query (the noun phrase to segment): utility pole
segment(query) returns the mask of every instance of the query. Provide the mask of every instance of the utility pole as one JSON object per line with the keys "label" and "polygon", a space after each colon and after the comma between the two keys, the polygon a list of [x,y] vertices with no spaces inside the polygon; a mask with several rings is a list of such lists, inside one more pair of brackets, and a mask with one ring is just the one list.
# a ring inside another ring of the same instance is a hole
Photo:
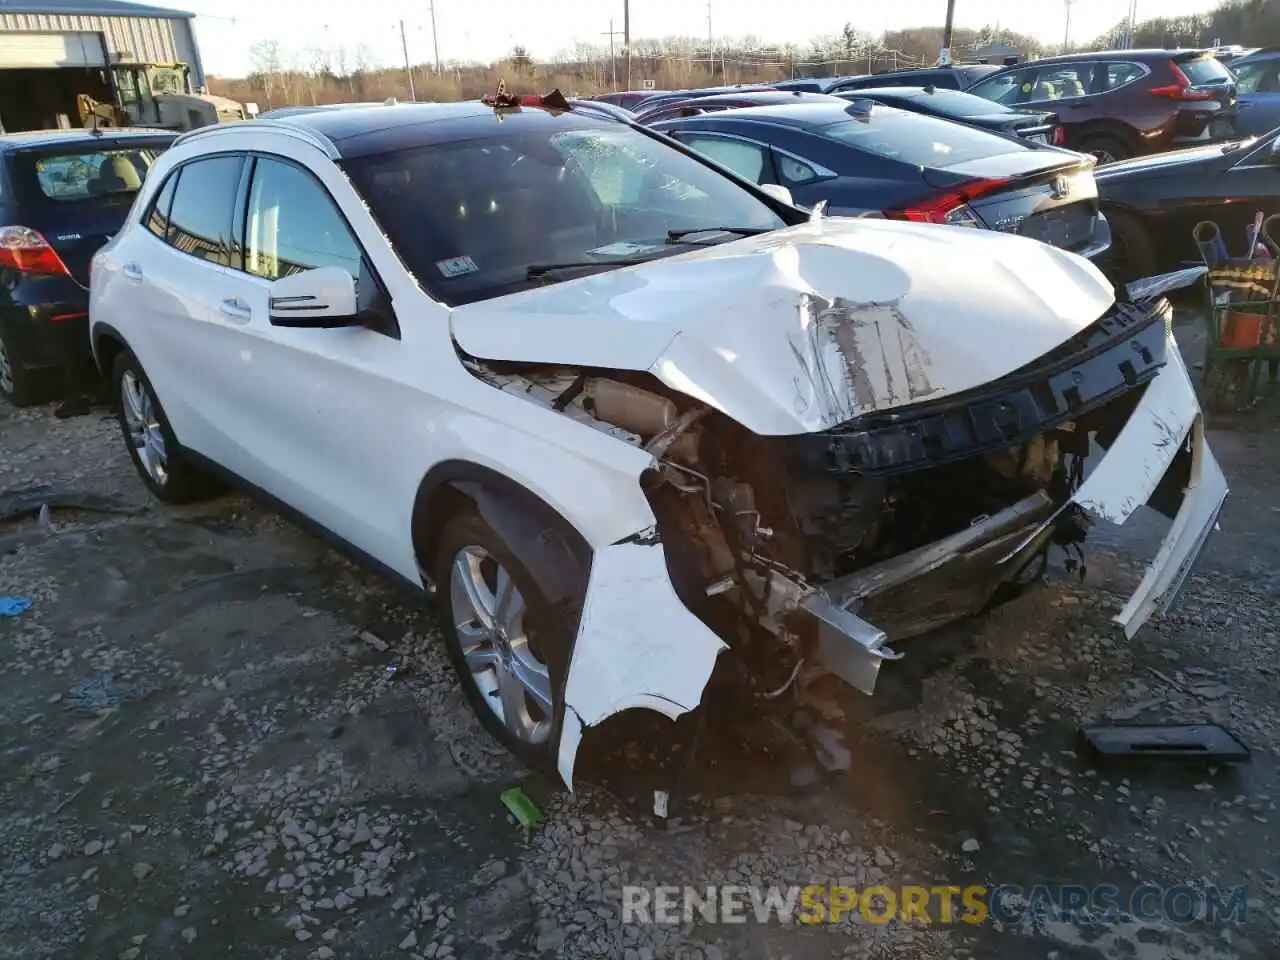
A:
{"label": "utility pole", "polygon": [[714,42],[712,28],[712,1],[708,0],[707,5],[708,47],[708,56],[710,67],[711,79],[714,80],[715,70]]}
{"label": "utility pole", "polygon": [[628,91],[632,90],[631,51],[630,19],[629,12],[629,0],[623,0],[624,20],[624,49],[626,72],[626,88]]}
{"label": "utility pole", "polygon": [[608,31],[611,69],[612,73],[612,88],[614,92],[618,92],[618,82],[617,59],[615,54],[614,37],[621,35],[613,29],[614,21],[610,18]]}
{"label": "utility pole", "polygon": [[413,75],[409,59],[404,20],[399,20],[399,27],[402,43],[402,49],[406,74],[408,82],[410,101],[416,101],[416,96]]}
{"label": "utility pole", "polygon": [[434,0],[429,0],[429,7],[431,22],[435,67],[435,71],[438,75],[441,71],[441,66],[438,45],[438,40],[434,4]]}
{"label": "utility pole", "polygon": [[946,16],[942,41],[942,48],[940,54],[939,61],[942,66],[950,66],[952,62],[951,53],[951,48],[953,33],[955,6],[955,0],[947,0]]}
{"label": "utility pole", "polygon": [[1064,0],[1065,8],[1065,16],[1064,39],[1062,51],[1064,55],[1070,52],[1070,35],[1071,13],[1075,0]]}

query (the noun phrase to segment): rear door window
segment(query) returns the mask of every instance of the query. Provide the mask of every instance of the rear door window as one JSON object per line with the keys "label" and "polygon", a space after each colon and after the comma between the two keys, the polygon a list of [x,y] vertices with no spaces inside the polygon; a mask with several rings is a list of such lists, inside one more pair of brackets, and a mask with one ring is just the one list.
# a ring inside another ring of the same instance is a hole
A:
{"label": "rear door window", "polygon": [[145,225],[149,231],[162,240],[166,238],[168,231],[170,210],[181,170],[170,175],[154,200],[145,221]]}
{"label": "rear door window", "polygon": [[1090,92],[1094,62],[1067,64],[1044,68],[1038,71],[1029,93],[1024,98],[1026,102],[1037,103],[1084,97]]}
{"label": "rear door window", "polygon": [[736,173],[740,176],[757,184],[768,181],[768,152],[766,147],[744,141],[701,134],[689,134],[681,138],[686,145]]}
{"label": "rear door window", "polygon": [[172,202],[166,239],[170,245],[187,254],[222,266],[231,266],[233,212],[235,207],[244,158],[238,155],[227,155],[194,161],[182,167]]}
{"label": "rear door window", "polygon": [[882,107],[873,109],[869,118],[839,122],[819,129],[821,135],[850,145],[873,155],[914,166],[944,167],[998,155],[1020,152],[1029,149],[1013,140],[990,134],[978,129],[926,115]]}
{"label": "rear door window", "polygon": [[1139,64],[1130,62],[1105,63],[1098,73],[1099,92],[1107,92],[1124,86],[1144,76],[1146,71]]}

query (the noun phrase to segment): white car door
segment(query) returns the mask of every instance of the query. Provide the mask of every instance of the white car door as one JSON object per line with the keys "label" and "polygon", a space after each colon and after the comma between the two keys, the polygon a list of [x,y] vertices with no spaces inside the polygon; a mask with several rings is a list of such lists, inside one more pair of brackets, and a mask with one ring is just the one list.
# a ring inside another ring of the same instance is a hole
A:
{"label": "white car door", "polygon": [[[228,399],[221,428],[235,448],[223,461],[230,469],[383,563],[403,570],[412,495],[391,496],[393,465],[404,444],[403,418],[429,414],[430,396],[423,388],[430,371],[409,357],[384,284],[333,193],[344,191],[351,209],[367,217],[349,184],[327,160],[312,165],[282,156],[255,155],[236,234],[243,237],[243,270],[233,271],[226,288],[227,308],[239,314],[233,349],[220,352],[213,366],[218,388]],[[337,266],[349,272],[357,283],[363,325],[327,329],[284,327],[271,324],[268,295],[273,279],[315,268]],[[442,308],[437,322],[447,322]]]}
{"label": "white car door", "polygon": [[142,219],[142,228],[129,231],[115,247],[109,262],[120,273],[107,288],[114,303],[104,304],[103,315],[118,314],[128,317],[130,346],[138,357],[183,444],[218,461],[225,452],[225,439],[219,430],[221,397],[214,389],[207,358],[229,348],[228,318],[220,311],[232,273],[228,267],[232,254],[232,210],[241,180],[242,156],[223,155],[189,161],[171,172]]}

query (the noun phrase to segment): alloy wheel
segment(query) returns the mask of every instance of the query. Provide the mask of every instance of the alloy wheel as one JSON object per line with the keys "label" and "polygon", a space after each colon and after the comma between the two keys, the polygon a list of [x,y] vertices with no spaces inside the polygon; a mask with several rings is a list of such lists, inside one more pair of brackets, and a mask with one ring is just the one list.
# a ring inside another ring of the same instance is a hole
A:
{"label": "alloy wheel", "polygon": [[467,546],[455,553],[450,568],[450,604],[456,633],[470,679],[491,711],[517,741],[531,745],[543,744],[551,734],[554,712],[549,670],[530,641],[529,627],[532,617],[519,590],[506,569],[481,546]]}
{"label": "alloy wheel", "polygon": [[169,476],[166,446],[159,420],[157,407],[148,388],[134,370],[125,370],[121,382],[121,402],[129,439],[139,462],[148,476],[159,486],[165,486]]}
{"label": "alloy wheel", "polygon": [[16,389],[14,373],[8,353],[2,337],[0,337],[0,394],[13,395]]}

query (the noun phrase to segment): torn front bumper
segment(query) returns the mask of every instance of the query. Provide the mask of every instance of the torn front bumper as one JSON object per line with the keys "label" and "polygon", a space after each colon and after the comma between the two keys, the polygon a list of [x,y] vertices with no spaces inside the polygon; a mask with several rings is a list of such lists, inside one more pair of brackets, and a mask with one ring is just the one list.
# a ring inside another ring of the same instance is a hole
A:
{"label": "torn front bumper", "polygon": [[[1130,638],[1157,612],[1168,611],[1215,526],[1228,492],[1226,481],[1205,439],[1203,419],[1190,377],[1170,334],[1166,360],[1105,455],[1067,503],[1055,511],[1044,494],[1033,496],[952,536],[822,586],[800,604],[816,631],[816,660],[863,693],[873,693],[881,664],[898,656],[887,643],[917,635],[940,624],[980,610],[1000,584],[1017,575],[1047,542],[1065,511],[1080,510],[1094,520],[1121,525],[1151,499],[1180,456],[1190,457],[1188,479],[1167,535],[1133,595],[1114,619]],[[888,596],[894,602],[875,607]]]}
{"label": "torn front bumper", "polygon": [[1167,612],[1214,529],[1228,493],[1227,482],[1205,439],[1203,418],[1190,377],[1175,344],[1171,343],[1166,367],[1152,383],[1104,459],[1084,482],[1072,500],[1096,520],[1122,524],[1151,497],[1180,452],[1190,456],[1190,476],[1179,508],[1165,538],[1133,596],[1113,619],[1130,638],[1158,611]]}

